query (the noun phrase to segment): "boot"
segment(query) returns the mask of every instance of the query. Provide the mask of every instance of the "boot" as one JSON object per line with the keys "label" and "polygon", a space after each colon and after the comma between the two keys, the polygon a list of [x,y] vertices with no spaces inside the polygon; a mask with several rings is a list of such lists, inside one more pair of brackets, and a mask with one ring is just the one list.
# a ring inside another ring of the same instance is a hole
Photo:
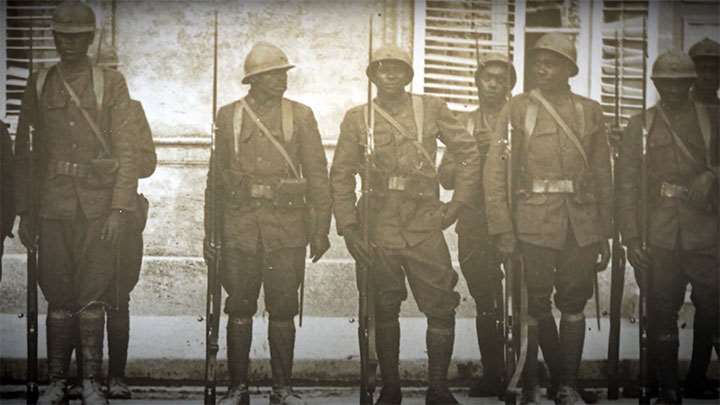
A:
{"label": "boot", "polygon": [[285,321],[276,321],[270,320],[268,334],[270,349],[273,386],[273,391],[270,397],[270,405],[304,405],[306,404],[292,388],[292,372],[295,338],[295,326],[293,320]]}
{"label": "boot", "polygon": [[378,323],[376,330],[376,350],[382,378],[383,385],[379,399],[376,401],[376,405],[394,405],[401,404],[402,398],[399,370],[399,352],[400,330],[399,322],[396,318],[394,321]]}
{"label": "boot", "polygon": [[527,346],[527,352],[526,361],[522,373],[522,390],[521,403],[530,404],[539,403],[538,365],[538,322],[533,318],[528,316],[527,322],[528,326]]}
{"label": "boot", "polygon": [[436,328],[428,327],[426,335],[426,341],[428,357],[428,372],[429,386],[426,395],[426,405],[450,405],[459,404],[452,394],[449,390],[447,384],[447,375],[453,350],[454,342],[454,328]]}
{"label": "boot", "polygon": [[476,381],[470,388],[468,395],[470,397],[490,397],[495,396],[502,397],[504,389],[501,377],[504,373],[503,349],[500,343],[502,339],[498,335],[496,314],[493,312],[486,312],[479,314],[476,318],[476,329],[479,349],[481,354],[482,368],[483,373],[482,378]]}
{"label": "boot", "polygon": [[50,384],[38,400],[38,404],[45,405],[64,405],[68,403],[67,394],[67,376],[75,337],[76,321],[71,311],[50,309],[46,318],[47,338],[48,375]]}
{"label": "boot", "polygon": [[562,384],[559,388],[555,398],[555,403],[558,405],[571,405],[579,403],[582,399],[574,387],[567,385]]}
{"label": "boot", "polygon": [[655,341],[655,345],[657,357],[653,359],[657,367],[659,383],[660,383],[660,398],[665,398],[673,401],[679,392],[678,369],[678,331],[676,327],[670,330],[660,334]]}
{"label": "boot", "polygon": [[718,329],[716,325],[709,324],[696,315],[693,339],[692,355],[690,365],[685,380],[683,391],[683,396],[687,398],[705,400],[717,399],[720,398],[717,387],[708,380],[706,375],[712,354],[714,329]]}
{"label": "boot", "polygon": [[82,311],[79,316],[79,324],[81,348],[83,357],[82,364],[83,379],[82,390],[82,405],[106,405],[108,402],[105,394],[101,389],[100,380],[101,382],[104,329],[104,321],[105,313],[103,307],[97,305],[93,305]]}
{"label": "boot", "polygon": [[223,397],[219,403],[221,405],[250,405],[250,397],[248,389],[249,353],[251,348],[253,323],[251,318],[243,318],[230,316],[227,325],[227,347],[228,369],[231,381],[231,385],[226,396]]}
{"label": "boot", "polygon": [[585,318],[583,313],[578,314],[563,314],[560,324],[560,345],[561,349],[560,366],[560,381],[562,385],[567,385],[574,388],[576,387],[577,375],[581,361],[584,344],[585,334]]}
{"label": "boot", "polygon": [[560,362],[559,363],[561,348],[557,325],[552,314],[547,314],[538,319],[538,341],[540,349],[542,350],[543,358],[549,372],[549,385],[547,388],[547,399],[554,400],[558,388],[561,371]]}
{"label": "boot", "polygon": [[123,309],[107,311],[108,318],[107,321],[108,345],[109,359],[108,397],[114,399],[131,399],[131,392],[125,381],[125,370],[127,362],[127,358],[129,338],[129,313],[125,307]]}

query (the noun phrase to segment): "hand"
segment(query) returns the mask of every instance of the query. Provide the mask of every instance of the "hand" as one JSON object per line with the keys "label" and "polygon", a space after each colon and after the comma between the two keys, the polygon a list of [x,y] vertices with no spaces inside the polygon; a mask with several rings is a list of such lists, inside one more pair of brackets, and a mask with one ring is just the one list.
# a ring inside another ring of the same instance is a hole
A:
{"label": "hand", "polygon": [[517,242],[515,237],[512,232],[508,232],[499,235],[496,241],[496,248],[504,258],[510,257],[515,251]]}
{"label": "hand", "polygon": [[361,234],[359,230],[356,226],[351,226],[343,231],[346,247],[355,260],[366,265],[371,264],[371,257],[369,247],[365,245]]}
{"label": "hand", "polygon": [[119,210],[112,210],[106,221],[101,233],[101,240],[108,241],[115,247],[119,242],[122,234],[125,230],[125,225],[126,221],[125,214]]}
{"label": "hand", "polygon": [[216,246],[212,246],[209,240],[205,239],[203,243],[203,257],[206,265],[210,265],[216,261],[219,255],[218,253],[220,249]]}
{"label": "hand", "polygon": [[21,242],[25,247],[29,250],[37,248],[38,241],[38,237],[36,225],[30,215],[26,214],[21,216],[19,228],[19,234]]}
{"label": "hand", "polygon": [[609,262],[611,258],[611,252],[610,248],[609,241],[604,242],[606,243],[600,243],[599,250],[599,260],[596,264],[595,269],[596,272],[601,272],[606,270],[608,266]]}
{"label": "hand", "polygon": [[636,270],[641,271],[648,271],[651,265],[651,261],[647,251],[643,249],[639,240],[637,239],[633,239],[627,244],[628,259],[631,264]]}
{"label": "hand", "polygon": [[464,207],[462,203],[455,201],[451,201],[443,205],[442,209],[444,210],[441,223],[442,230],[447,229],[447,228],[457,221],[460,213]]}
{"label": "hand", "polygon": [[315,263],[320,260],[323,255],[329,250],[330,246],[328,235],[324,234],[317,234],[312,237],[310,244],[310,257],[313,263]]}
{"label": "hand", "polygon": [[689,198],[690,202],[699,207],[706,207],[710,201],[710,196],[716,181],[714,173],[710,171],[705,171],[692,181],[688,190],[689,192]]}

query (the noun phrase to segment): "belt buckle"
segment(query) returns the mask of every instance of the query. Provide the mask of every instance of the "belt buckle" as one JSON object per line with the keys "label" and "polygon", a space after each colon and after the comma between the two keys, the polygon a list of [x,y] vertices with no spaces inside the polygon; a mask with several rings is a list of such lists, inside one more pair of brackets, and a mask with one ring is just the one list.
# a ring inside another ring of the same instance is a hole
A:
{"label": "belt buckle", "polygon": [[563,193],[570,194],[574,193],[574,184],[572,180],[564,179],[557,180],[547,179],[535,179],[532,183],[532,192],[541,194],[543,193],[552,194],[556,194]]}
{"label": "belt buckle", "polygon": [[272,186],[265,184],[253,184],[250,188],[250,194],[252,198],[265,199],[272,199],[273,197]]}
{"label": "belt buckle", "polygon": [[688,190],[686,187],[666,182],[662,182],[660,192],[662,197],[668,198],[672,198],[687,199],[688,197]]}
{"label": "belt buckle", "polygon": [[388,180],[388,190],[399,191],[405,191],[407,187],[407,178],[402,176],[391,176]]}

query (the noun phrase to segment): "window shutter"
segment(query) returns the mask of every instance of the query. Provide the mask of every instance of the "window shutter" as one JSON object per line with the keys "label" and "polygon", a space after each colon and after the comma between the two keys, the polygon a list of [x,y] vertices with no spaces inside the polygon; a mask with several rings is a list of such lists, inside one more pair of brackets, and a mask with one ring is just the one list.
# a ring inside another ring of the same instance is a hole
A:
{"label": "window shutter", "polygon": [[[624,127],[627,123],[630,117],[642,111],[642,61],[644,41],[642,31],[643,20],[648,14],[648,1],[603,0],[602,59],[600,101],[605,115],[609,122],[614,122],[616,97],[619,101],[620,125]],[[618,69],[616,73],[616,53]],[[616,95],[616,78],[618,83]],[[651,66],[648,66],[648,75]]]}
{"label": "window shutter", "polygon": [[11,132],[15,132],[23,94],[31,69],[30,63],[32,59],[32,70],[49,66],[59,61],[53,42],[51,27],[51,19],[54,8],[61,1],[38,1],[6,0],[6,37],[6,77],[5,81],[6,107],[7,120],[11,127]]}
{"label": "window shutter", "polygon": [[471,110],[477,103],[477,92],[474,82],[474,73],[477,67],[477,50],[480,54],[493,51],[507,54],[509,44],[512,52],[512,38],[514,15],[514,0],[497,1],[487,0],[427,0],[416,17],[422,19],[425,24],[417,24],[423,32],[416,32],[416,38],[422,38],[422,51],[414,54],[422,57],[422,70],[414,73],[420,76],[423,93],[440,97],[446,100],[452,109],[461,110]]}

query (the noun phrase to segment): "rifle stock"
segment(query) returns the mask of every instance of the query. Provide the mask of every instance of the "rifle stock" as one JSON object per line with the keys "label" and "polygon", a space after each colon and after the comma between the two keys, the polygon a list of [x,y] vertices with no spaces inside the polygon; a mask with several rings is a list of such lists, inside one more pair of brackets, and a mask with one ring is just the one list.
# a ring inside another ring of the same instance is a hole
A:
{"label": "rifle stock", "polygon": [[220,173],[219,160],[216,153],[216,126],[215,121],[217,106],[218,24],[218,14],[215,10],[214,17],[213,83],[211,143],[211,162],[212,166],[210,182],[211,191],[208,195],[210,208],[209,212],[211,217],[209,241],[210,247],[215,253],[214,257],[208,264],[206,314],[206,345],[204,405],[214,405],[216,401],[217,356],[219,349],[219,328],[221,304],[221,295],[220,274],[222,267],[222,241],[223,211],[219,201],[220,197],[217,190],[218,180]]}

